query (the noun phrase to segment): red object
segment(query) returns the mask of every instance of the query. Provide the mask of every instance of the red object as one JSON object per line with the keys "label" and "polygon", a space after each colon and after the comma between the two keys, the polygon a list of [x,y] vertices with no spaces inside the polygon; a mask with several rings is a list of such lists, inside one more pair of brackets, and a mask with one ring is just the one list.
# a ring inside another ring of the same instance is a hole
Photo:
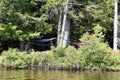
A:
{"label": "red object", "polygon": [[82,47],[86,45],[84,43],[76,42],[70,42],[73,44],[79,46],[77,47]]}

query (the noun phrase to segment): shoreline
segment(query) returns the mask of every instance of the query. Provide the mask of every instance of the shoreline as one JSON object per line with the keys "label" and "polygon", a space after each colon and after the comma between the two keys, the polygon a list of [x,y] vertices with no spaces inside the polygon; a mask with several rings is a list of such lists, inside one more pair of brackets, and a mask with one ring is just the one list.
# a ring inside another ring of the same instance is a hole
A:
{"label": "shoreline", "polygon": [[31,70],[52,70],[65,71],[91,71],[89,72],[94,71],[107,72],[120,72],[120,69],[104,68],[78,68],[74,67],[70,68],[64,67],[60,67],[56,66],[58,67],[52,66],[35,66],[33,67],[23,67],[25,68],[21,67],[15,67],[17,68],[11,67],[0,67],[0,70],[26,70],[24,69]]}
{"label": "shoreline", "polygon": [[[60,70],[77,71],[113,71],[120,72],[120,64],[119,59],[120,61],[120,55],[116,54],[112,54],[112,53],[108,51],[109,52],[103,52],[105,51],[98,53],[100,52],[92,53],[88,53],[88,50],[87,52],[83,54],[83,52],[85,52],[84,50],[80,50],[82,49],[81,47],[79,51],[74,48],[70,46],[70,47],[65,48],[61,48],[50,51],[44,52],[31,52],[31,54],[27,54],[26,52],[21,52],[16,49],[10,49],[7,51],[2,53],[2,55],[0,57],[0,69],[26,69],[47,70]],[[86,47],[85,50],[87,49]],[[82,52],[80,51],[84,51]]]}

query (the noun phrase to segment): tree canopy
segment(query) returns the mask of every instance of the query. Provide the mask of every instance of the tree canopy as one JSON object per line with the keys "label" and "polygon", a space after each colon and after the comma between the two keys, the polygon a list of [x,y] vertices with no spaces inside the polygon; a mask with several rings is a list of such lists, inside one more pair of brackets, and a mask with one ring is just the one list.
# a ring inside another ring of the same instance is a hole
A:
{"label": "tree canopy", "polygon": [[[64,8],[66,4],[64,0],[0,0],[0,36],[2,40],[16,40],[23,41],[36,38],[41,38],[45,35],[47,35],[52,34],[57,35],[57,31],[59,22],[59,17],[61,13],[62,17],[63,20]],[[71,22],[71,29],[70,33],[71,41],[78,41],[81,36],[86,32],[93,33],[93,32],[92,28],[97,27],[95,26],[99,25],[103,28],[103,32],[105,35],[105,40],[106,40],[110,43],[111,43],[113,35],[112,36],[113,31],[114,5],[114,0],[70,0],[69,5],[69,11],[67,15]]]}

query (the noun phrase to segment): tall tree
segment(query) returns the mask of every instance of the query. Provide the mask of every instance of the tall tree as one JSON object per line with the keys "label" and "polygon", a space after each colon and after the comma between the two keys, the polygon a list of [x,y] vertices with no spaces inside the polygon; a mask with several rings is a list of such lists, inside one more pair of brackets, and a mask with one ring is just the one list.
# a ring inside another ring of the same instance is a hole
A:
{"label": "tall tree", "polygon": [[49,33],[52,29],[52,24],[50,24],[48,20],[49,16],[48,14],[41,12],[41,7],[46,3],[43,1],[27,0],[1,0],[0,3],[0,35],[2,40],[18,40],[22,42],[27,40],[35,38],[39,38],[45,34]]}
{"label": "tall tree", "polygon": [[[60,47],[64,47],[68,46],[69,42],[69,34],[70,28],[70,24],[69,20],[67,16],[68,12],[68,8],[69,0],[66,0],[66,5],[64,9],[64,13],[63,20],[62,24],[60,37],[60,41],[58,45]],[[58,34],[58,36],[59,36],[59,35]]]}
{"label": "tall tree", "polygon": [[71,32],[70,30],[71,41],[79,41],[79,39],[83,33],[87,32],[92,33],[93,33],[92,27],[93,28],[99,24],[101,27],[102,25],[103,31],[103,32],[105,35],[105,41],[108,41],[110,44],[112,48],[113,40],[113,30],[114,14],[114,0],[88,0],[82,1],[84,0],[77,0],[77,2],[73,2],[74,6],[73,4],[72,9],[69,13],[69,15],[68,15],[71,20]]}
{"label": "tall tree", "polygon": [[[49,35],[49,33],[54,35],[56,36],[57,35],[58,23],[61,29],[61,31],[59,28],[60,36],[58,37],[64,37],[60,39],[60,44],[62,43],[63,46],[64,42],[66,42],[65,39],[65,35],[64,35],[66,23],[64,15],[68,18],[66,19],[70,19],[71,26],[70,35],[70,41],[79,41],[79,39],[83,33],[88,32],[93,33],[93,32],[92,28],[98,25],[102,26],[103,30],[103,33],[107,34],[105,36],[106,40],[113,44],[112,35],[113,30],[114,12],[114,1],[112,0],[72,0],[68,1],[71,3],[67,4],[65,2],[65,0],[0,0],[0,36],[2,40],[18,40],[22,42],[28,40],[36,38],[40,38],[45,35]],[[66,5],[70,5],[69,6],[68,9],[70,11],[64,14],[64,9]],[[68,39],[67,36],[66,39]]]}
{"label": "tall tree", "polygon": [[117,51],[117,39],[118,35],[117,37],[118,29],[118,0],[115,0],[115,4],[114,7],[115,11],[114,16],[114,41],[113,46],[114,44],[113,49],[115,51]]}

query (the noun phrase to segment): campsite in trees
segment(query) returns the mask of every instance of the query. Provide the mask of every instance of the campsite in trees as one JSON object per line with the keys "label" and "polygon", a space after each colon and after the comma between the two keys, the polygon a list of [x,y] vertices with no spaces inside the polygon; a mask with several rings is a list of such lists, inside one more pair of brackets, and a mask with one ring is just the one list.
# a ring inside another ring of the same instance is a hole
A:
{"label": "campsite in trees", "polygon": [[88,70],[92,71],[96,70],[105,71],[103,70],[114,71],[120,71],[120,54],[119,50],[120,46],[119,33],[120,35],[119,29],[120,25],[119,24],[119,4],[120,4],[119,0],[0,0],[0,50],[1,54],[0,59],[0,67],[7,69],[22,69],[26,68],[30,69],[35,68],[46,69],[71,70]]}

